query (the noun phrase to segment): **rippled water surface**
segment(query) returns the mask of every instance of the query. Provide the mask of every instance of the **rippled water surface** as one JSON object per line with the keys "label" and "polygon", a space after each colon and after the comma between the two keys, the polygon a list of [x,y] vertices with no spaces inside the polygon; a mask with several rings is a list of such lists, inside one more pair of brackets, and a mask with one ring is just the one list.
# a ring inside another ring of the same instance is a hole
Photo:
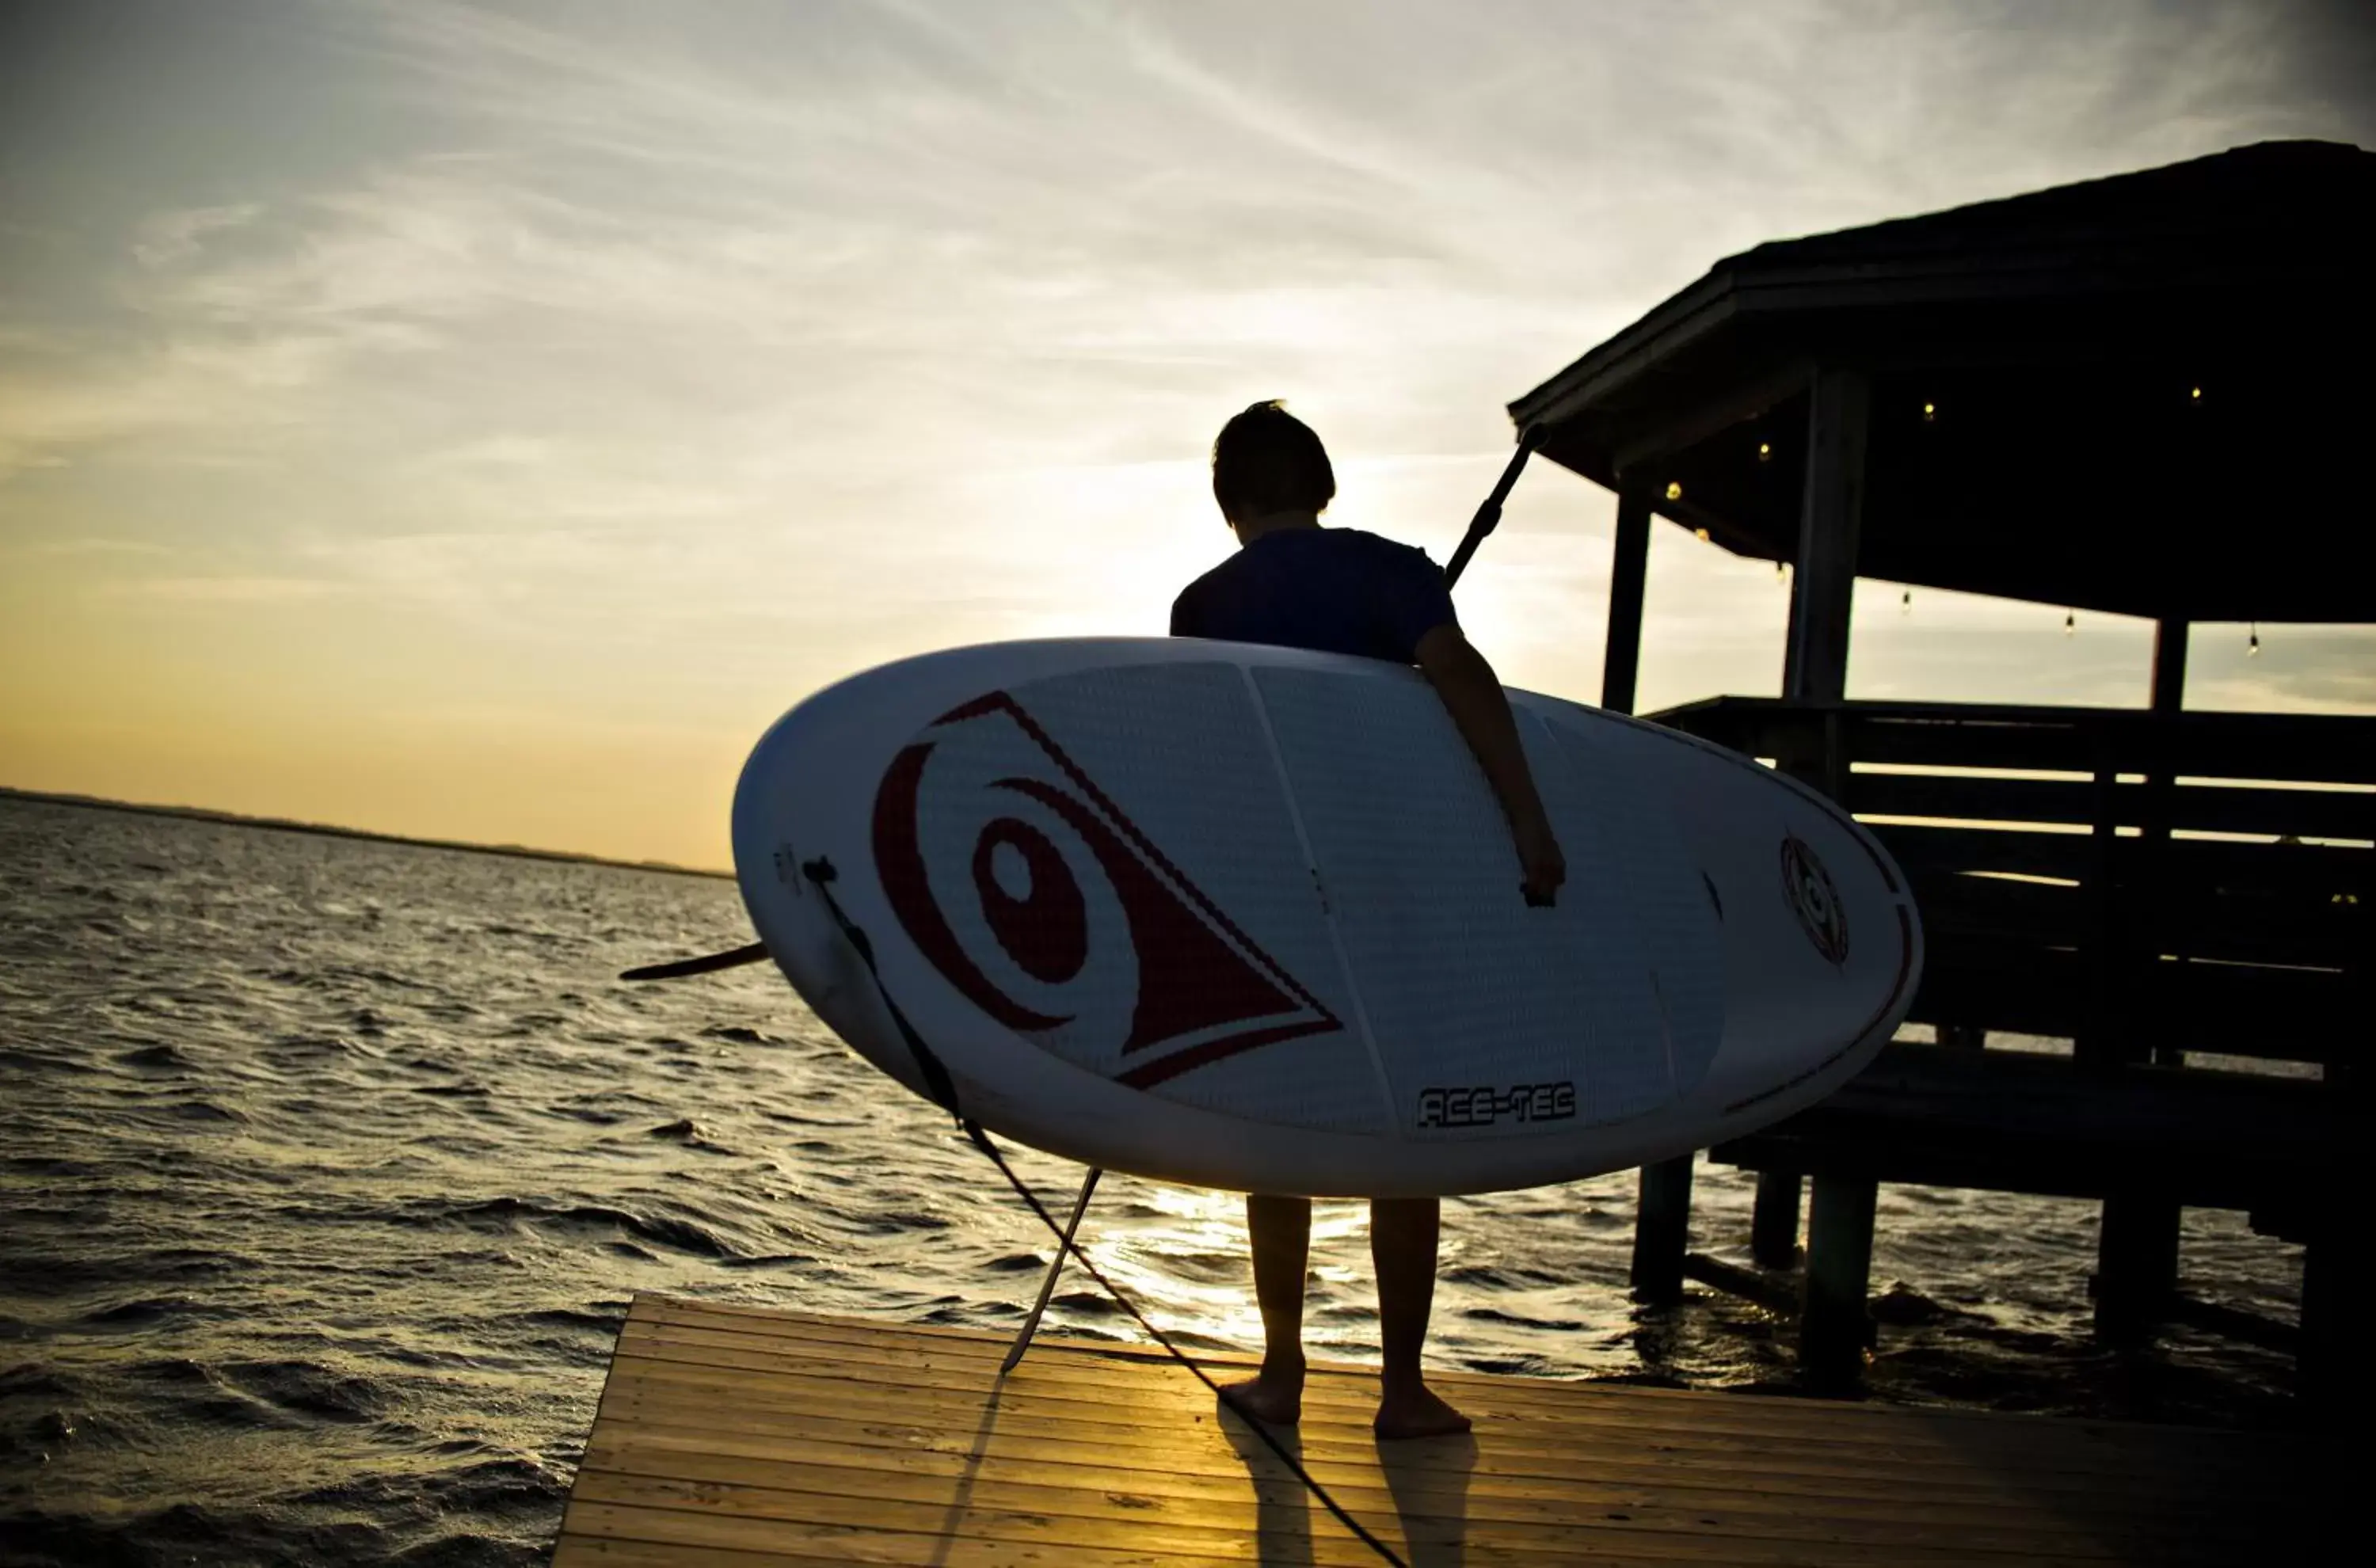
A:
{"label": "rippled water surface", "polygon": [[[612,1334],[635,1291],[663,1290],[896,1320],[1005,1327],[1021,1313],[1048,1254],[1040,1232],[944,1120],[840,1047],[767,968],[644,989],[613,981],[623,966],[749,941],[736,893],[722,880],[386,844],[0,799],[0,1559],[14,1562],[505,1563],[542,1559],[592,1416]],[[1871,1379],[1876,1397],[2238,1423],[2288,1420],[2289,1363],[2269,1352],[2180,1332],[2144,1352],[2100,1351],[2085,1333],[2096,1214],[2088,1205],[1895,1187],[1884,1190],[1873,1280],[1889,1311]],[[1675,1312],[1640,1313],[1623,1294],[1634,1206],[1631,1176],[1449,1203],[1432,1355],[1442,1364],[1550,1375],[1651,1377],[1701,1386],[1788,1387],[1787,1334],[1753,1306],[1701,1293]],[[1238,1200],[1112,1178],[1084,1227],[1099,1262],[1190,1345],[1257,1345]],[[2229,1303],[2291,1315],[2299,1255],[2227,1216],[2190,1215],[2184,1263],[2191,1289]],[[1374,1321],[1360,1205],[1322,1206],[1309,1335],[1316,1354],[1375,1360]],[[1698,1245],[1733,1257],[1747,1230],[1750,1179],[1703,1164],[1694,1221]],[[1135,1336],[1135,1328],[1091,1293],[1068,1291],[1050,1314],[1059,1331]],[[1077,1172],[1028,1155],[1018,1163],[1034,1183],[1068,1192]]]}

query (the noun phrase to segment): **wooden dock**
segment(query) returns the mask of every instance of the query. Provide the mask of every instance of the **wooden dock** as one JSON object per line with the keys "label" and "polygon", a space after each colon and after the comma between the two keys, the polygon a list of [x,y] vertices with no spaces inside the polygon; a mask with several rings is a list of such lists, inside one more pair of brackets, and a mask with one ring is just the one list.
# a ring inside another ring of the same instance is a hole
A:
{"label": "wooden dock", "polygon": [[[641,1296],[624,1327],[553,1560],[562,1568],[780,1568],[833,1563],[989,1565],[1360,1564],[1380,1561],[1320,1505],[1240,1421],[1159,1350],[1044,1337],[1002,1383],[1002,1336]],[[1486,1563],[1970,1565],[2257,1562],[2311,1559],[2327,1488],[2316,1479],[2318,1450],[2304,1438],[1454,1373],[1439,1384],[1478,1420],[1474,1437],[1380,1445],[1370,1434],[1374,1373],[1315,1367],[1295,1448],[1318,1480],[1415,1568]]]}

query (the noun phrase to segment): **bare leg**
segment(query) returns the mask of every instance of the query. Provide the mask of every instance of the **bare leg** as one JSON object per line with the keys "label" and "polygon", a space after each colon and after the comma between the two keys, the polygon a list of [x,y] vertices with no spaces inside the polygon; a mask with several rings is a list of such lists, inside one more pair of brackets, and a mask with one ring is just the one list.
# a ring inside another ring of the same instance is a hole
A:
{"label": "bare leg", "polygon": [[1265,1344],[1264,1363],[1257,1377],[1224,1386],[1223,1396],[1239,1412],[1275,1425],[1292,1425],[1298,1421],[1305,1368],[1301,1334],[1311,1225],[1311,1200],[1303,1197],[1249,1194],[1247,1215],[1257,1299],[1264,1323]]}
{"label": "bare leg", "polygon": [[1383,1354],[1382,1398],[1373,1427],[1379,1438],[1391,1439],[1442,1435],[1469,1430],[1470,1420],[1436,1396],[1423,1382],[1420,1361],[1434,1289],[1441,1208],[1437,1199],[1373,1199],[1372,1206],[1372,1249],[1378,1287]]}

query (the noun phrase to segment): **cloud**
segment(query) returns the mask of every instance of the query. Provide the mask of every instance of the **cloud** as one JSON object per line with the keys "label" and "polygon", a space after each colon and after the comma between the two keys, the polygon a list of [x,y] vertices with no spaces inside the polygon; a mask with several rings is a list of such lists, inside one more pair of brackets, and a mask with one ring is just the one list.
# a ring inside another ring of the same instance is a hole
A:
{"label": "cloud", "polygon": [[315,600],[339,594],[344,585],[315,578],[264,576],[211,576],[138,578],[109,580],[97,590],[102,598],[164,604],[251,606]]}
{"label": "cloud", "polygon": [[171,210],[156,213],[142,221],[130,248],[132,257],[141,267],[157,268],[177,264],[197,254],[210,236],[238,230],[253,221],[264,209],[256,203],[238,203],[222,206]]}

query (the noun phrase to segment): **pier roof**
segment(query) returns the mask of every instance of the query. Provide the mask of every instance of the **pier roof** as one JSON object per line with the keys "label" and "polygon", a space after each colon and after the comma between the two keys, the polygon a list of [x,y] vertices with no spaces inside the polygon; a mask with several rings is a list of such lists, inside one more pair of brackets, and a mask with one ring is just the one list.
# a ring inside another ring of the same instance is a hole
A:
{"label": "pier roof", "polygon": [[2376,396],[2376,153],[2335,143],[2269,142],[2173,165],[1827,234],[1770,243],[1732,256],[1510,406],[1517,422],[1544,426],[1543,453],[1598,483],[1645,486],[1657,511],[1743,556],[1796,559],[1808,462],[1808,385],[1818,369],[1850,368],[1870,378],[1871,413],[1854,571],[1862,576],[2174,620],[2376,621],[2376,549],[2368,439]]}

